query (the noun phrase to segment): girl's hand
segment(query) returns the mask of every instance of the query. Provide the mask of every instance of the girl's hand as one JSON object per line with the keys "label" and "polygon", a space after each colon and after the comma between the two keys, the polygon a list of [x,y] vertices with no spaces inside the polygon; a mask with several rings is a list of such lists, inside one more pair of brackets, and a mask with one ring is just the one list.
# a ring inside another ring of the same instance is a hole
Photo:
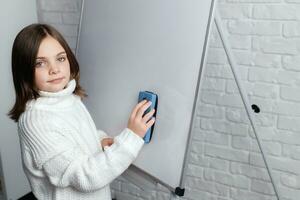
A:
{"label": "girl's hand", "polygon": [[154,124],[155,120],[153,117],[152,117],[155,111],[153,108],[150,112],[149,112],[143,116],[144,112],[148,109],[151,104],[151,101],[148,101],[144,100],[142,101],[136,105],[131,114],[128,123],[128,128],[138,135],[143,138],[145,135],[148,129]]}
{"label": "girl's hand", "polygon": [[114,142],[113,138],[105,138],[101,140],[101,144],[102,148],[103,151],[105,147],[108,146],[108,147],[112,145]]}

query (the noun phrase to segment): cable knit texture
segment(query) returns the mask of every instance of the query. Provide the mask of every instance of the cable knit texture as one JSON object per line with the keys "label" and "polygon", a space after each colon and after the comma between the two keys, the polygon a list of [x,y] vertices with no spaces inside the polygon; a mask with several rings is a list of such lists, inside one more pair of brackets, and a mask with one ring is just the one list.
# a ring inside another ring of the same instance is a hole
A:
{"label": "cable knit texture", "polygon": [[71,80],[63,90],[55,93],[39,91],[40,97],[35,100],[27,101],[26,109],[19,119],[18,125],[22,156],[23,169],[30,183],[33,192],[36,197],[41,200],[111,200],[109,184],[123,172],[127,169],[137,156],[144,143],[143,140],[129,129],[125,128],[119,135],[114,138],[114,144],[102,151],[100,140],[108,136],[102,131],[97,129],[89,113],[79,97],[73,93],[76,86],[76,80]]}

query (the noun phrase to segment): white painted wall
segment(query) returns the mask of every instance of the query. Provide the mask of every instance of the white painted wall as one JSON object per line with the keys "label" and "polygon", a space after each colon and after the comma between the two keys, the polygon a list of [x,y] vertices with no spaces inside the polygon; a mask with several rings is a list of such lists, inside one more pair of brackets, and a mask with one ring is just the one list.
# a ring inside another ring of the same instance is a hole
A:
{"label": "white painted wall", "polygon": [[36,6],[36,1],[13,0],[15,1],[0,1],[0,22],[1,26],[0,37],[0,76],[1,74],[0,83],[0,89],[1,93],[0,98],[0,148],[5,191],[7,199],[17,199],[30,191],[28,182],[23,172],[21,162],[19,141],[18,136],[16,123],[9,119],[7,115],[6,115],[13,104],[15,99],[11,69],[11,50],[14,39],[16,35],[24,26],[37,21]]}

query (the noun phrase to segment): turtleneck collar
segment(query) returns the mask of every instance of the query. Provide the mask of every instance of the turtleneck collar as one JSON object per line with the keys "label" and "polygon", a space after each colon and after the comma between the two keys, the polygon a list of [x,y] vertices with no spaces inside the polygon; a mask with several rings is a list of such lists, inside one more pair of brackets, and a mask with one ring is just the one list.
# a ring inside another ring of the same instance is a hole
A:
{"label": "turtleneck collar", "polygon": [[72,93],[74,92],[76,87],[76,83],[75,79],[72,79],[63,90],[56,92],[38,91],[38,92],[40,96],[36,100],[34,99],[31,100],[26,103],[26,108],[33,108],[33,107],[37,108],[41,108],[49,110],[57,110],[71,107],[78,98],[80,101],[80,97],[77,96]]}
{"label": "turtleneck collar", "polygon": [[57,92],[53,92],[41,91],[41,90],[38,92],[41,97],[60,97],[69,95],[73,93],[76,87],[76,83],[75,79],[72,79],[63,90]]}

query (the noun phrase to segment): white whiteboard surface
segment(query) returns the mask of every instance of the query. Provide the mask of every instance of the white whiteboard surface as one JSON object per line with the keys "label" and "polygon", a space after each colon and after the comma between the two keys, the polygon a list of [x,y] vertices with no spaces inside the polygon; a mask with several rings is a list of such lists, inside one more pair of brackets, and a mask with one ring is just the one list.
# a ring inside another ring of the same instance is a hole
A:
{"label": "white whiteboard surface", "polygon": [[111,135],[116,135],[127,126],[127,121],[130,113],[137,101],[139,91],[148,90],[158,94],[158,105],[156,123],[152,140],[149,144],[145,144],[134,165],[167,186],[174,188],[181,186],[183,167],[193,113],[200,68],[202,58],[210,12],[212,7],[212,0],[191,0],[187,1],[175,0],[151,0],[146,1],[136,0],[100,0],[96,1],[85,1],[79,41],[78,57],[81,68],[81,83],[86,90],[89,96],[85,102],[98,128],[103,130]]}
{"label": "white whiteboard surface", "polygon": [[1,76],[0,83],[0,89],[1,93],[0,98],[0,146],[1,160],[4,179],[4,183],[2,183],[4,188],[7,200],[17,199],[28,193],[30,191],[30,187],[22,168],[21,153],[17,129],[17,124],[12,121],[7,115],[8,111],[12,108],[15,98],[12,75],[11,68],[11,52],[14,39],[19,31],[24,27],[32,23],[36,23],[37,21],[36,1],[12,0],[14,1],[1,1],[0,6],[0,22],[1,26],[0,37],[0,72]]}

